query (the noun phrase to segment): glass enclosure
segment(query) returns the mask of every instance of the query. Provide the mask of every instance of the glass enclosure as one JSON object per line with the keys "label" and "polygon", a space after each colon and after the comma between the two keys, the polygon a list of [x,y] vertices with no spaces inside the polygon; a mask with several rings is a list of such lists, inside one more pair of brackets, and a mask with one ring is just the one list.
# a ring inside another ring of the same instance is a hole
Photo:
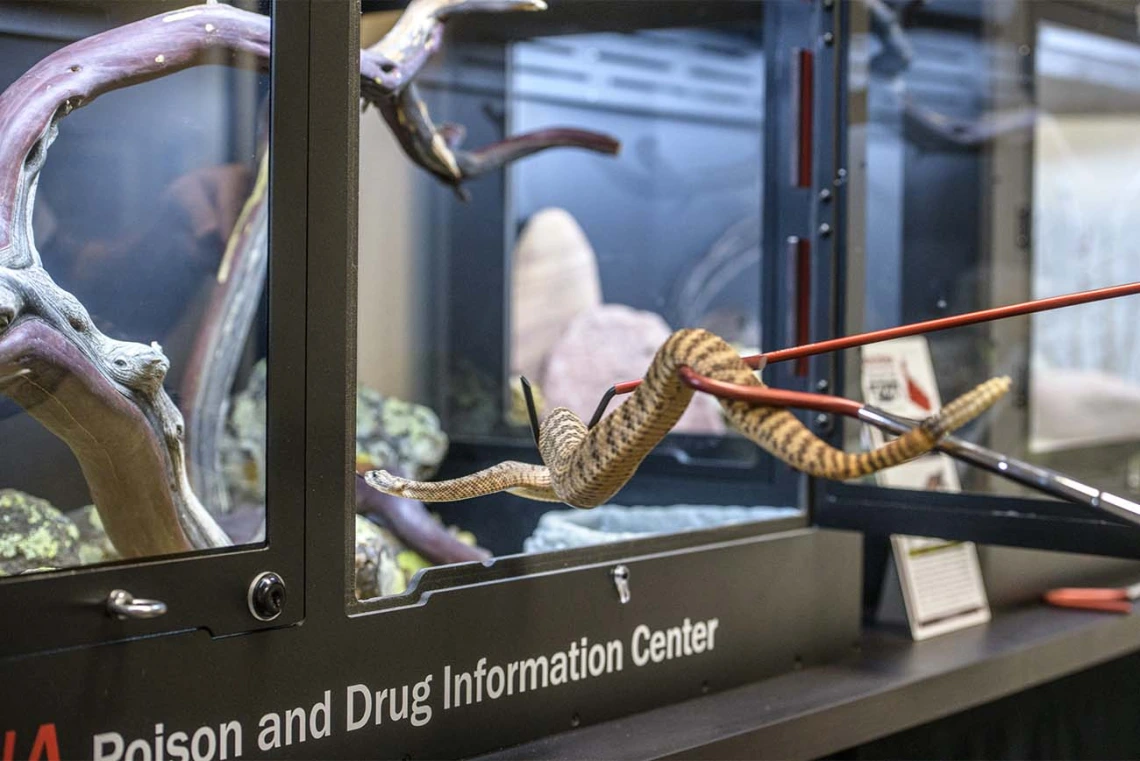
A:
{"label": "glass enclosure", "polygon": [[[1140,177],[1140,159],[1135,138],[1140,102],[1140,49],[1134,3],[981,3],[940,1],[867,18],[852,43],[850,84],[856,118],[850,126],[852,165],[863,172],[851,197],[847,332],[881,328],[1140,279],[1132,199]],[[889,405],[897,412],[916,418],[990,376],[1006,374],[1014,381],[1010,395],[961,437],[1134,500],[1140,491],[1140,369],[1136,325],[1140,299],[1123,298],[869,346],[848,363],[847,396]],[[878,476],[881,486],[1040,496],[1034,491],[936,454]],[[849,424],[848,439],[858,441],[859,425]]]}
{"label": "glass enclosure", "polygon": [[[518,1],[404,16],[407,3],[363,2],[360,138],[355,543],[357,599],[402,595],[425,567],[677,536],[677,544],[768,529],[806,504],[803,478],[735,431],[718,401],[700,393],[623,487],[590,511],[559,504],[536,445],[538,421],[614,415],[628,398],[611,387],[645,377],[657,351],[677,329],[706,328],[738,355],[1138,279],[1131,208],[1140,156],[1129,140],[1140,101],[1136,9],[1125,2],[973,2],[805,4],[787,3],[611,0]],[[0,574],[9,575],[264,542],[268,463],[268,48],[272,3],[252,0],[186,9],[168,1],[9,2],[0,16],[0,130],[0,442],[19,442],[0,451]],[[836,392],[917,419],[991,376],[1010,375],[1012,392],[961,437],[1126,496],[1140,493],[1140,374],[1134,297],[904,339],[847,352],[841,374],[829,357],[762,371],[773,385]],[[934,453],[863,479],[884,487],[1037,497],[1033,491]],[[814,433],[853,452],[886,442],[885,435],[814,413],[799,413]],[[513,481],[462,500],[429,486],[505,463]],[[365,472],[430,485],[397,497],[369,487]],[[804,38],[823,19],[840,33]],[[843,66],[831,67],[827,49],[843,51]],[[847,102],[830,89],[837,71]],[[170,29],[187,33],[169,49]]]}
{"label": "glass enclosure", "polygon": [[[247,2],[181,11],[180,3],[134,2],[6,3],[0,14],[0,153],[0,350],[0,530],[0,576],[262,542],[265,523],[267,313],[264,304],[268,268],[267,189],[270,3]],[[238,33],[216,45],[214,35]]]}
{"label": "glass enclosure", "polygon": [[[417,481],[460,477],[507,460],[539,463],[522,378],[530,384],[537,420],[562,407],[588,422],[612,384],[642,378],[661,345],[679,328],[706,327],[745,356],[771,344],[783,326],[762,324],[761,307],[766,289],[762,248],[766,85],[763,3],[670,3],[647,12],[641,2],[554,2],[545,12],[476,14],[449,17],[440,51],[416,78],[417,96],[454,150],[503,156],[518,142],[549,148],[464,179],[459,193],[413,164],[386,121],[367,111],[361,120],[358,354],[357,467],[360,474],[380,468]],[[357,597],[401,594],[423,566],[521,553],[533,554],[797,515],[794,476],[729,427],[715,398],[697,394],[672,432],[611,502],[587,511],[501,492],[466,501],[421,503],[379,493],[360,483],[357,508]],[[362,47],[379,50],[401,11],[364,14]],[[626,401],[617,395],[606,411]]]}

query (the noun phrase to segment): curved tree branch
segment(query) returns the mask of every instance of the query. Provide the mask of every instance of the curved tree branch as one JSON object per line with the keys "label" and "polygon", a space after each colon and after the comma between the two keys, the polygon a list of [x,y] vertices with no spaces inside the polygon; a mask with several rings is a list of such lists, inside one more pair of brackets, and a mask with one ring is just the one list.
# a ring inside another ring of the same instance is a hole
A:
{"label": "curved tree branch", "polygon": [[196,493],[217,512],[227,512],[230,500],[226,482],[222,474],[219,449],[230,407],[230,398],[243,352],[265,284],[268,256],[268,155],[266,151],[262,157],[255,185],[230,236],[210,294],[203,324],[199,330],[183,377],[181,396],[186,419],[192,483]]}
{"label": "curved tree branch", "polygon": [[269,54],[269,18],[222,5],[203,5],[138,21],[77,41],[42,59],[0,95],[0,214],[0,266],[18,268],[40,263],[31,238],[31,207],[37,177],[49,146],[56,136],[58,120],[102,94],[207,63],[266,68]]}
{"label": "curved tree branch", "polygon": [[[41,320],[33,318],[17,322],[0,337],[0,389],[54,434],[65,441],[78,459],[111,541],[124,558],[183,552],[193,548],[181,528],[170,487],[170,476],[163,447],[138,408],[121,394],[70,341]],[[167,479],[155,479],[154,474],[167,472]]]}
{"label": "curved tree branch", "polygon": [[362,89],[376,89],[378,95],[385,97],[397,94],[410,84],[419,73],[428,59],[438,50],[445,21],[453,15],[475,12],[540,11],[548,8],[544,0],[413,0],[389,32],[377,43],[365,51],[362,57]]}

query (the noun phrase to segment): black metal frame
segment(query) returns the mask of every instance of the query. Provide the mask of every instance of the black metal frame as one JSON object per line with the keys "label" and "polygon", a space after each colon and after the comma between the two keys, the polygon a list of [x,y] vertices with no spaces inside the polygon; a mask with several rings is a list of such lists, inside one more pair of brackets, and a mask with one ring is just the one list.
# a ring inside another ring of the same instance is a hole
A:
{"label": "black metal frame", "polygon": [[[274,16],[271,78],[272,132],[270,187],[272,253],[269,277],[269,391],[267,505],[267,540],[264,545],[154,558],[5,579],[0,585],[0,608],[20,612],[21,626],[7,627],[0,641],[0,656],[48,650],[200,628],[219,636],[293,624],[301,619],[304,611],[303,542],[305,432],[303,427],[306,349],[306,309],[298,307],[297,293],[306,289],[305,216],[288,212],[289,199],[306,197],[309,177],[294,157],[304,152],[308,132],[302,120],[309,107],[306,97],[308,38],[307,3],[278,3]],[[259,572],[276,571],[290,586],[290,600],[281,616],[270,623],[253,618],[247,606],[247,588]],[[105,614],[107,594],[118,587],[139,596],[165,601],[169,613],[152,620],[116,621]]]}
{"label": "black metal frame", "polygon": [[[993,544],[1133,558],[1140,558],[1140,528],[1078,505],[1065,502],[963,493],[948,494],[815,480],[811,502],[811,524],[881,535],[896,533],[935,536]],[[1039,21],[1048,19],[1079,26],[1092,25],[1104,34],[1105,12],[1113,12],[1112,29],[1119,31],[1126,28],[1124,17],[1115,17],[1123,6],[1119,3],[1094,2],[1100,14],[1080,4],[1060,0],[1054,3],[1029,2],[1029,28],[1034,31]],[[846,235],[837,237],[836,262],[843,268],[846,252]],[[834,335],[843,335],[842,308],[836,312]],[[847,206],[844,188],[837,187],[839,209]],[[836,98],[845,98],[846,87],[837,88]],[[838,73],[842,73],[844,53],[836,63]],[[844,144],[843,135],[835,134],[836,144]],[[842,299],[842,288],[834,297]],[[841,74],[836,81],[847,81]]]}

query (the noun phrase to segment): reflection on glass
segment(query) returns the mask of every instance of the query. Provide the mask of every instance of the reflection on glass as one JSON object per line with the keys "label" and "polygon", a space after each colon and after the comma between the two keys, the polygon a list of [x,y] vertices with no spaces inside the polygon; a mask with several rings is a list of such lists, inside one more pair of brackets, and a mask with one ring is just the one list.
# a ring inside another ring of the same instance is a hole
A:
{"label": "reflection on glass", "polygon": [[[1140,230],[1134,212],[1140,189],[1140,141],[1136,140],[1140,111],[1140,46],[1069,28],[1043,24],[1038,34],[1038,101],[1042,109],[1034,135],[1034,248],[1032,283],[1034,298],[1140,280]],[[1140,428],[1140,300],[1131,297],[1034,317],[1030,391],[1030,450],[1037,452],[1055,452],[1131,442],[1135,450]]]}
{"label": "reflection on glass", "polygon": [[[704,327],[724,337],[744,355],[760,351],[764,81],[761,4],[735,6],[735,17],[699,26],[650,20],[638,3],[610,3],[601,17],[568,2],[550,10],[555,36],[516,31],[517,16],[496,16],[494,32],[463,17],[450,20],[442,52],[416,81],[434,122],[449,125],[442,137],[473,148],[551,129],[592,130],[619,140],[620,155],[569,149],[543,151],[465,185],[464,202],[411,165],[381,121],[364,116],[361,123],[361,177],[357,439],[357,471],[385,470],[413,480],[453,479],[509,459],[538,463],[520,378],[529,379],[539,418],[563,406],[588,421],[609,385],[642,377],[659,347],[679,327]],[[757,486],[773,479],[757,447],[728,429],[716,400],[697,395],[677,427],[613,503],[583,511],[502,492],[476,500],[426,505],[360,486],[357,501],[357,598],[401,593],[424,566],[523,552],[536,553],[794,515],[794,509],[751,506],[763,498]],[[382,36],[399,14],[366,14],[365,45]],[[541,26],[541,13],[526,17]]]}
{"label": "reflection on glass", "polygon": [[[1140,184],[1140,146],[1135,137],[1140,107],[1140,48],[1135,43],[1136,28],[1106,10],[1071,15],[1062,3],[1022,2],[1002,7],[949,3],[900,18],[899,37],[877,37],[873,28],[853,45],[851,88],[866,98],[868,121],[851,132],[866,158],[865,192],[851,199],[863,213],[851,240],[852,255],[861,258],[863,278],[846,284],[863,324],[847,325],[851,333],[1140,279],[1130,201]],[[962,437],[1130,498],[1140,491],[1140,348],[1135,329],[1140,300],[1125,298],[864,348],[850,394],[881,404],[883,388],[890,385],[898,412],[918,417],[921,407],[948,399],[987,375],[1011,374],[1015,392],[980,424],[968,428]],[[1036,492],[937,455],[881,475],[880,484],[910,488],[1042,496]]]}
{"label": "reflection on glass", "polygon": [[[18,32],[5,33],[0,62],[0,214],[0,440],[11,443],[0,455],[0,576],[261,542],[265,518],[265,320],[268,78],[258,57],[269,41],[267,16],[222,5],[174,15],[164,3],[92,3],[22,5]],[[223,23],[241,31],[233,49],[195,58],[192,48],[212,45],[207,37]],[[186,67],[189,61],[237,65]],[[80,39],[85,47],[52,53]]]}

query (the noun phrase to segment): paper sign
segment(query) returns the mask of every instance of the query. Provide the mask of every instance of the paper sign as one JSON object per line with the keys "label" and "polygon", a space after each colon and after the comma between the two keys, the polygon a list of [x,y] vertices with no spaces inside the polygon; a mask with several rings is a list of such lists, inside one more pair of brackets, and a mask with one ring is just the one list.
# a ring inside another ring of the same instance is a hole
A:
{"label": "paper sign", "polygon": [[[892,540],[897,576],[889,575],[886,583],[899,585],[912,637],[918,640],[988,621],[990,614],[974,543],[895,535]],[[915,419],[927,417],[939,409],[941,404],[927,342],[924,337],[909,337],[872,345],[863,350],[862,379],[864,402],[887,412]],[[960,492],[960,483],[952,458],[940,453],[933,453],[877,473],[876,480],[880,486],[950,492]],[[870,444],[876,447],[887,442],[887,436],[878,429],[868,426],[865,431]],[[884,601],[889,601],[892,595],[884,594]]]}

